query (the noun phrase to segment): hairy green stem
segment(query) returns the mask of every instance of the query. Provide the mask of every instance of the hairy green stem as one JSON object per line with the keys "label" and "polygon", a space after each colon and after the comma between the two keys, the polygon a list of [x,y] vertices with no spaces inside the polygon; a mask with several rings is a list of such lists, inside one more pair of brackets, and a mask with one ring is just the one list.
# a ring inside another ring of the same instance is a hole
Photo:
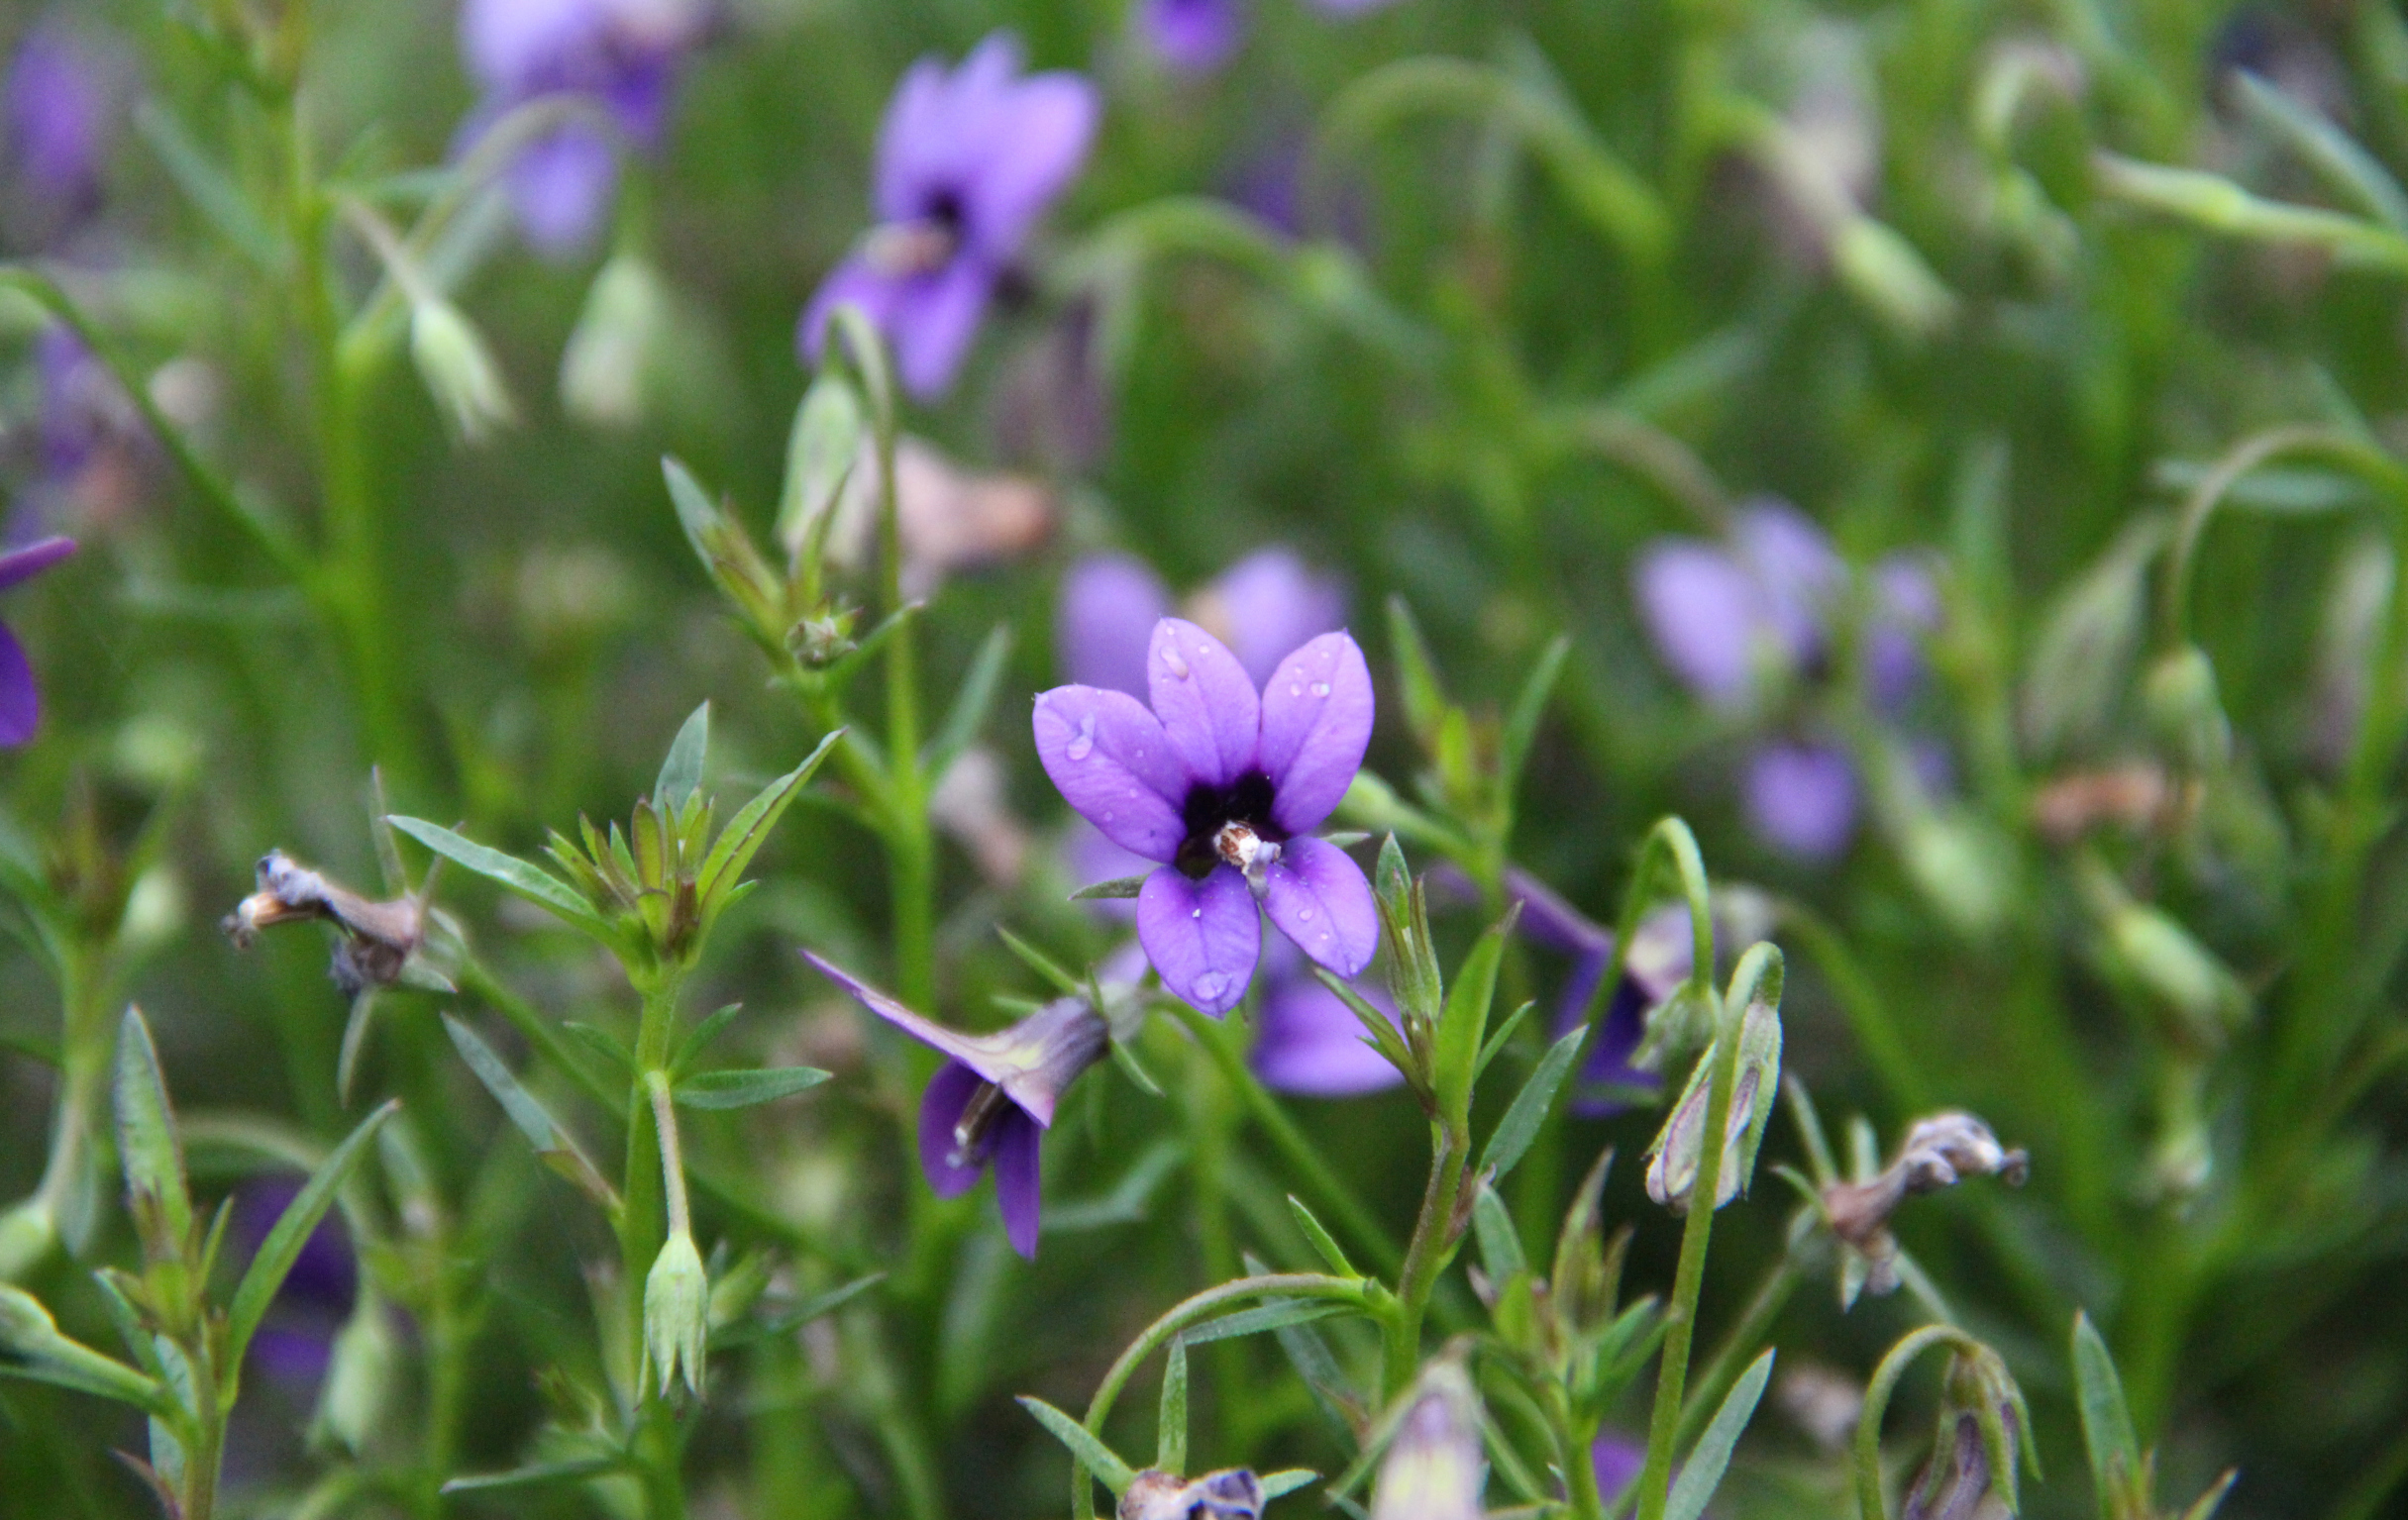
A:
{"label": "hairy green stem", "polygon": [[[619,1223],[622,1280],[631,1344],[638,1349],[639,1379],[636,1442],[649,1520],[681,1520],[685,1510],[680,1472],[680,1440],[674,1411],[652,1379],[642,1375],[641,1349],[644,1345],[643,1286],[666,1238],[663,1133],[657,1125],[648,1082],[638,1081],[627,1097],[627,1152],[621,1192],[625,1203]],[[667,1067],[675,1032],[682,970],[664,966],[645,979],[635,1056],[637,1071],[648,1074]]]}
{"label": "hairy green stem", "polygon": [[1459,1237],[1457,1213],[1467,1170],[1469,1138],[1458,1125],[1438,1123],[1429,1176],[1398,1285],[1396,1309],[1383,1326],[1383,1379],[1385,1395],[1394,1399],[1412,1383],[1418,1367],[1421,1330],[1429,1298],[1441,1271],[1451,1260]]}

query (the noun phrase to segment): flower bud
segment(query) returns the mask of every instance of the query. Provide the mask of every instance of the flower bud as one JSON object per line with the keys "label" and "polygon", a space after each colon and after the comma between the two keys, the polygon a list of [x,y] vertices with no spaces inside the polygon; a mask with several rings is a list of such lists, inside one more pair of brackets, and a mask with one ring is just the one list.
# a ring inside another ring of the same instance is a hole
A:
{"label": "flower bud", "polygon": [[2230,760],[2232,738],[2229,722],[2222,708],[2214,668],[2206,653],[2195,645],[2186,645],[2158,658],[2144,677],[2144,709],[2153,737],[2173,763],[2196,772],[2215,772]]}
{"label": "flower bud", "polygon": [[352,1314],[336,1335],[312,1427],[312,1439],[333,1444],[354,1455],[362,1454],[389,1413],[402,1352],[386,1305],[373,1294],[363,1289]]}
{"label": "flower bud", "polygon": [[[1746,1185],[1780,1082],[1781,1027],[1777,1009],[1761,999],[1751,999],[1742,1026],[1713,1207],[1719,1209],[1732,1200]],[[1703,1155],[1715,1048],[1711,1046],[1700,1056],[1682,1095],[1651,1148],[1644,1183],[1651,1199],[1684,1214],[1692,1203]]]}
{"label": "flower bud", "polygon": [[2105,928],[2111,956],[2156,1002],[2173,1015],[2184,1038],[2204,1049],[2218,1049],[2247,1013],[2248,995],[2229,968],[2169,915],[2149,904],[2127,901],[2110,914]]}
{"label": "flower bud", "polygon": [[870,434],[864,408],[854,387],[842,374],[826,370],[811,384],[798,408],[789,433],[785,481],[775,533],[794,562],[801,563],[816,529],[823,533],[834,526],[831,514],[838,509],[849,480],[874,468],[864,450]]}
{"label": "flower bud", "polygon": [[1245,1469],[1220,1469],[1190,1480],[1153,1468],[1139,1472],[1117,1505],[1116,1520],[1259,1520],[1265,1503],[1261,1482],[1252,1470]]}
{"label": "flower bud", "polygon": [[1370,1512],[1371,1520],[1481,1520],[1485,1469],[1480,1402],[1462,1364],[1443,1358],[1428,1365],[1421,1373],[1409,1407],[1383,1460]]}
{"label": "flower bud", "polygon": [[2018,1511],[2016,1467],[2028,1418],[2020,1390],[2002,1361],[1985,1348],[1956,1354],[1949,1365],[1935,1450],[1901,1507],[1901,1520],[2006,1520]]}
{"label": "flower bud", "polygon": [[647,1277],[643,1302],[647,1366],[657,1377],[659,1390],[666,1395],[674,1378],[681,1376],[688,1390],[698,1395],[701,1391],[708,1321],[708,1286],[705,1268],[689,1232],[680,1231],[669,1236]]}
{"label": "flower bud", "polygon": [[[0,1215],[0,1283],[20,1276],[47,1257],[58,1242],[59,1234],[48,1197],[38,1194],[23,1200]],[[5,1336],[4,1328],[0,1328],[0,1338]]]}
{"label": "flower bud", "polygon": [[481,444],[497,428],[515,422],[515,409],[499,367],[472,323],[450,301],[431,297],[413,307],[410,338],[412,356],[429,391],[459,440],[470,445]]}
{"label": "flower bud", "polygon": [[671,321],[669,294],[658,272],[643,257],[623,252],[610,259],[595,278],[578,321],[564,350],[559,381],[563,410],[578,420],[602,428],[627,428],[642,420],[649,381],[655,372],[661,340]]}
{"label": "flower bud", "polygon": [[1902,865],[1954,930],[1970,939],[1983,939],[1995,930],[2006,911],[2014,869],[2013,858],[1992,829],[1964,808],[1952,807],[1918,813],[1906,822],[1899,842]]}

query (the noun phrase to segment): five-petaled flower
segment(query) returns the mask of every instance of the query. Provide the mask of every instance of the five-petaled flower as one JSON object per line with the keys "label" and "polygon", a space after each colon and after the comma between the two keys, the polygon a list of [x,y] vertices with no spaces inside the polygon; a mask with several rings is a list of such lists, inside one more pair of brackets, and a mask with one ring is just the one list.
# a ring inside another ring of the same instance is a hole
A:
{"label": "five-petaled flower", "polygon": [[[0,747],[12,748],[24,745],[32,738],[39,724],[39,692],[26,652],[4,625],[0,627]],[[33,577],[72,554],[77,546],[68,538],[52,536],[0,555],[0,591]]]}
{"label": "five-petaled flower", "polygon": [[901,80],[882,126],[873,193],[880,223],[823,282],[802,317],[797,338],[807,356],[817,359],[830,314],[839,303],[855,303],[891,344],[902,384],[916,397],[932,398],[950,387],[997,284],[1011,267],[1036,221],[1077,175],[1088,155],[1100,111],[1099,92],[1084,76],[1064,70],[1022,76],[1023,56],[1015,37],[996,32],[950,73],[933,56],[919,59]]}
{"label": "five-petaled flower", "polygon": [[1363,655],[1342,631],[1314,638],[1283,659],[1260,692],[1230,650],[1194,623],[1165,617],[1155,627],[1147,660],[1151,710],[1123,692],[1071,684],[1038,695],[1032,724],[1040,760],[1067,801],[1111,841],[1160,865],[1145,878],[1138,896],[1138,939],[1168,989],[1206,1013],[1221,1014],[1242,999],[1260,957],[1258,904],[1310,959],[1342,976],[1355,976],[1369,963],[1377,943],[1377,912],[1363,871],[1340,849],[1309,834],[1336,808],[1360,766],[1375,716],[1373,693]]}
{"label": "five-petaled flower", "polygon": [[948,1058],[925,1088],[917,1127],[921,1165],[932,1191],[946,1199],[966,1192],[992,1165],[1007,1240],[1023,1258],[1034,1258],[1040,1226],[1039,1139],[1052,1124],[1059,1097],[1081,1073],[1104,1056],[1109,1033],[1104,1019],[1082,998],[1061,997],[996,1034],[976,1037],[945,1028],[807,950],[803,957],[872,1011]]}

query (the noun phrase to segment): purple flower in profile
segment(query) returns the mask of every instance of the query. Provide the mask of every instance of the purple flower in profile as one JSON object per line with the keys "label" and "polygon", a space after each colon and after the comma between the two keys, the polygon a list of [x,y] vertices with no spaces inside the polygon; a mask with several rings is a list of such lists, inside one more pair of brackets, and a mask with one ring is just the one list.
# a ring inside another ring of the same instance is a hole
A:
{"label": "purple flower in profile", "polygon": [[[1338,581],[1315,572],[1293,549],[1275,544],[1245,557],[1190,597],[1185,610],[1190,619],[1222,640],[1257,686],[1267,683],[1284,657],[1314,636],[1339,630],[1345,622],[1346,596]],[[1124,554],[1096,554],[1079,560],[1064,576],[1057,599],[1056,632],[1059,667],[1074,682],[1145,696],[1149,691],[1146,657],[1156,623],[1173,610],[1168,588],[1144,561]]]}
{"label": "purple flower in profile", "polygon": [[5,128],[9,169],[43,209],[53,233],[91,213],[99,202],[100,180],[119,129],[120,61],[81,33],[55,22],[43,22],[26,35],[9,68],[5,84]]}
{"label": "purple flower in profile", "polygon": [[1290,653],[1260,690],[1228,648],[1193,622],[1164,617],[1155,627],[1147,659],[1151,710],[1126,692],[1077,684],[1053,688],[1036,699],[1032,728],[1041,761],[1071,806],[1114,843],[1160,865],[1142,883],[1137,915],[1139,941],[1168,988],[1203,1011],[1218,1015],[1242,999],[1261,953],[1259,906],[1311,960],[1346,977],[1360,973],[1376,949],[1378,923],[1368,880],[1343,851],[1309,834],[1334,810],[1360,767],[1374,718],[1374,694],[1362,653],[1347,633],[1323,634]]}
{"label": "purple flower in profile", "polygon": [[[39,726],[39,693],[31,663],[22,646],[4,625],[0,625],[0,747],[16,748],[30,741]],[[0,555],[0,590],[7,589],[47,569],[73,553],[77,545],[70,539],[53,535]]]}
{"label": "purple flower in profile", "polygon": [[487,95],[464,137],[473,140],[506,110],[533,100],[558,95],[585,97],[609,113],[618,134],[592,121],[568,122],[528,148],[508,171],[508,188],[523,234],[547,257],[570,257],[591,244],[615,191],[618,168],[616,134],[646,149],[657,148],[664,134],[677,63],[701,30],[702,6],[695,0],[465,0],[460,21],[463,53]]}
{"label": "purple flower in profile", "polygon": [[873,198],[880,224],[823,282],[802,315],[797,336],[806,356],[817,359],[829,314],[841,302],[857,304],[892,345],[902,384],[915,396],[929,400],[945,391],[956,376],[997,282],[1009,270],[1037,220],[1084,166],[1099,117],[1100,99],[1093,83],[1076,72],[1053,71],[1024,76],[1021,47],[1009,33],[995,33],[950,73],[933,57],[922,58],[904,75],[887,112],[878,149]]}
{"label": "purple flower in profile", "polygon": [[[351,1313],[360,1287],[359,1265],[339,1213],[330,1212],[307,1239],[250,1346],[255,1365],[278,1381],[300,1388],[315,1383],[326,1374],[338,1333]],[[299,1181],[278,1176],[246,1183],[237,1190],[231,1227],[237,1239],[256,1251],[301,1191]]]}
{"label": "purple flower in profile", "polygon": [[[1691,928],[1684,908],[1669,904],[1641,918],[1618,984],[1612,989],[1575,1086],[1571,1111],[1588,1118],[1608,1117],[1660,1090],[1661,1076],[1632,1064],[1645,1035],[1648,1016],[1668,999],[1689,973],[1692,956]],[[1555,1028],[1558,1038],[1585,1018],[1614,960],[1616,934],[1586,917],[1529,873],[1517,868],[1508,872],[1507,890],[1522,907],[1519,925],[1534,943],[1571,956],[1574,963],[1559,999]]]}
{"label": "purple flower in profile", "polygon": [[1244,0],[1144,0],[1139,17],[1148,44],[1171,68],[1193,75],[1218,70],[1233,57],[1244,40],[1246,21]]}
{"label": "purple flower in profile", "polygon": [[[1257,1036],[1249,1059],[1256,1075],[1271,1089],[1303,1096],[1321,1097],[1357,1096],[1394,1087],[1404,1080],[1403,1074],[1368,1041],[1361,1021],[1343,999],[1312,976],[1303,958],[1291,947],[1275,942],[1267,954],[1266,989],[1259,1008]],[[1358,994],[1395,1021],[1393,1004],[1383,991],[1367,983],[1356,986]]]}
{"label": "purple flower in profile", "polygon": [[1051,1127],[1059,1097],[1081,1073],[1104,1056],[1109,1033],[1104,1021],[1083,998],[1059,998],[995,1035],[970,1036],[945,1028],[807,950],[803,957],[869,1009],[948,1058],[924,1090],[917,1130],[922,1170],[933,1192],[945,1199],[966,1192],[991,1165],[1007,1240],[1022,1258],[1035,1258],[1041,1215],[1039,1149],[1042,1132]]}

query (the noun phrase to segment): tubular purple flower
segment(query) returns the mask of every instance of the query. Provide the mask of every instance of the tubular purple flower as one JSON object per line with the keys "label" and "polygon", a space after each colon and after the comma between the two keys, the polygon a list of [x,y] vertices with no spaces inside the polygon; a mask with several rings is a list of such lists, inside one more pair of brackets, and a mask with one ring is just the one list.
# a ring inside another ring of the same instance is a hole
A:
{"label": "tubular purple flower", "polygon": [[1016,38],[998,31],[950,73],[934,56],[921,58],[901,79],[882,127],[875,179],[875,208],[881,222],[823,282],[801,317],[796,339],[806,357],[817,360],[830,312],[842,301],[859,305],[892,345],[902,385],[916,397],[931,400],[951,387],[998,280],[1012,265],[1039,217],[1067,188],[1085,163],[1100,114],[1100,97],[1092,82],[1076,72],[1050,71],[1022,77],[1023,55]]}
{"label": "tubular purple flower", "polygon": [[[700,33],[705,9],[694,0],[466,0],[461,13],[461,44],[465,59],[486,91],[485,101],[461,136],[472,143],[503,111],[551,95],[586,96],[608,112],[621,135],[647,149],[657,147],[664,133],[677,63]],[[570,257],[590,245],[614,193],[619,162],[612,134],[593,122],[566,124],[526,150],[509,171],[508,187],[523,232],[531,246],[548,257]]]}
{"label": "tubular purple flower", "polygon": [[1244,40],[1247,22],[1243,0],[1145,0],[1139,15],[1142,29],[1150,48],[1172,68],[1183,73],[1200,74],[1218,70],[1234,56]]}
{"label": "tubular purple flower", "polygon": [[1227,647],[1194,623],[1166,617],[1156,625],[1148,657],[1151,711],[1126,693],[1083,685],[1058,686],[1036,698],[1032,732],[1044,768],[1073,808],[1115,843],[1158,864],[1139,891],[1139,943],[1171,991],[1207,1013],[1222,1014],[1242,998],[1261,952],[1258,907],[1312,960],[1345,977],[1359,974],[1377,947],[1377,917],[1367,879],[1344,852],[1307,833],[1331,814],[1361,765],[1375,714],[1368,666],[1350,635],[1326,633],[1289,654],[1260,692]]}
{"label": "tubular purple flower", "polygon": [[918,1129],[921,1165],[931,1190],[944,1199],[966,1192],[991,1165],[1007,1240],[1023,1259],[1035,1257],[1041,1217],[1039,1147],[1042,1132],[1051,1127],[1059,1098],[1077,1077],[1105,1055],[1108,1031],[1105,1021],[1082,998],[1060,998],[995,1035],[970,1036],[945,1028],[807,950],[802,957],[870,1010],[948,1058],[924,1091]]}
{"label": "tubular purple flower", "polygon": [[[17,748],[31,740],[39,725],[40,708],[38,688],[29,659],[21,645],[4,625],[0,625],[0,748]],[[76,551],[74,541],[53,535],[0,555],[0,590],[7,589],[48,569]]]}
{"label": "tubular purple flower", "polygon": [[[1570,1109],[1583,1118],[1603,1118],[1630,1107],[1631,1096],[1660,1090],[1661,1074],[1631,1064],[1645,1035],[1648,1015],[1669,998],[1689,973],[1693,941],[1685,907],[1666,904],[1641,918],[1620,983],[1613,989],[1574,1087]],[[1554,1027],[1557,1037],[1569,1032],[1587,1012],[1614,958],[1616,934],[1587,918],[1534,876],[1515,867],[1508,872],[1507,889],[1523,907],[1519,925],[1534,943],[1574,956],[1575,963],[1560,995]]]}
{"label": "tubular purple flower", "polygon": [[1855,771],[1844,751],[1819,742],[1782,742],[1766,745],[1751,758],[1744,783],[1745,808],[1754,832],[1779,851],[1810,861],[1827,861],[1843,853],[1853,833],[1859,799]]}
{"label": "tubular purple flower", "polygon": [[1641,1474],[1645,1466],[1646,1450],[1644,1444],[1613,1430],[1604,1430],[1596,1437],[1591,1447],[1591,1458],[1599,1495],[1611,1513],[1616,1502]]}
{"label": "tubular purple flower", "polygon": [[5,123],[9,166],[56,225],[70,223],[86,215],[98,204],[101,177],[119,126],[119,61],[74,29],[53,21],[38,24],[22,41],[5,81]]}

